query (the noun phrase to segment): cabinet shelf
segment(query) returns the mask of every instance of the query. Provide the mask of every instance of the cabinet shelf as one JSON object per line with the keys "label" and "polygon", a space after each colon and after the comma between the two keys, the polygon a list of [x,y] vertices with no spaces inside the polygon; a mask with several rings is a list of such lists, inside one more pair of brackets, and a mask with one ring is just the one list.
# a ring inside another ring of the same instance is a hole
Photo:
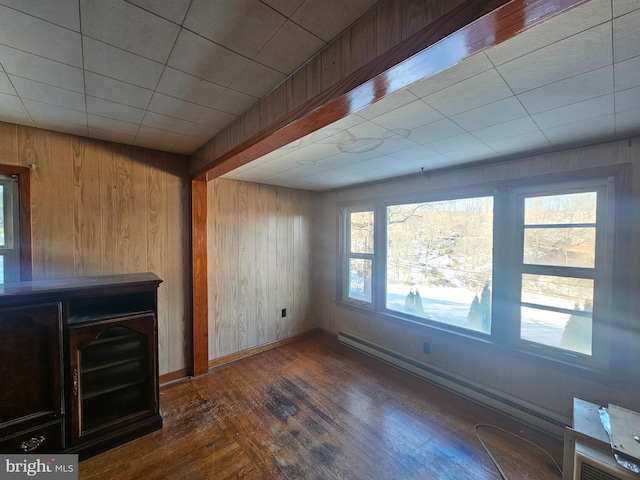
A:
{"label": "cabinet shelf", "polygon": [[89,400],[105,395],[111,394],[120,390],[127,389],[136,385],[141,385],[146,387],[146,379],[143,378],[137,381],[132,381],[128,383],[122,383],[117,385],[110,388],[105,388],[101,390],[97,391],[93,391],[89,393],[83,393],[82,398],[82,402]]}
{"label": "cabinet shelf", "polygon": [[104,370],[121,365],[133,362],[138,361],[146,360],[144,356],[140,354],[140,356],[114,361],[106,364],[102,364],[98,365],[88,368],[83,368],[83,374],[91,373],[97,371]]}

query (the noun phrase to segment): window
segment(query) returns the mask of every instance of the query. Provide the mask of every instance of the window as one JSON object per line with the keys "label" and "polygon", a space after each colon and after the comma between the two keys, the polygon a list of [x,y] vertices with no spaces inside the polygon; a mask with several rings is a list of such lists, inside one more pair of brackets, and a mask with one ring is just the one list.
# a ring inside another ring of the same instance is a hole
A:
{"label": "window", "polygon": [[613,181],[580,186],[562,185],[542,191],[528,190],[517,192],[514,199],[517,209],[518,247],[521,263],[516,267],[519,277],[516,281],[520,288],[520,339],[530,348],[546,348],[547,354],[580,357],[593,363],[603,363],[603,345],[594,341],[594,322],[598,322],[600,327],[607,326],[610,313],[605,307],[610,296],[611,272],[612,229],[610,225],[613,214]]}
{"label": "window", "polygon": [[392,311],[482,332],[490,332],[490,293],[492,278],[493,219],[493,196],[392,205],[387,207],[386,254],[386,308]]}
{"label": "window", "polygon": [[345,272],[346,277],[344,298],[360,303],[372,304],[372,289],[374,246],[374,220],[375,216],[373,210],[347,210],[345,217],[346,244],[345,249],[346,253]]}
{"label": "window", "polygon": [[408,202],[386,199],[366,208],[346,207],[342,209],[343,232],[341,300],[355,306],[371,309],[381,315],[423,324],[545,357],[593,368],[606,369],[611,349],[606,333],[611,317],[613,237],[614,183],[612,179],[590,179],[575,183],[552,183],[530,187],[501,187],[487,191],[465,192],[446,198],[416,198]]}
{"label": "window", "polygon": [[11,176],[0,175],[0,283],[14,282],[20,280],[20,251],[19,244],[20,240],[18,224],[19,219],[18,214],[18,181]]}

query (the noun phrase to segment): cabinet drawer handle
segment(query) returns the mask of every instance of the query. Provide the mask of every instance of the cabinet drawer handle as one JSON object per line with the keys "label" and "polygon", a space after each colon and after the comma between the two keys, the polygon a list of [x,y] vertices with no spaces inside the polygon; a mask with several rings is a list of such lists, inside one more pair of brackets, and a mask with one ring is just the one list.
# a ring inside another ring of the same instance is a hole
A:
{"label": "cabinet drawer handle", "polygon": [[21,449],[25,452],[33,451],[34,450],[38,448],[46,439],[42,434],[39,438],[33,437],[27,441],[21,443]]}
{"label": "cabinet drawer handle", "polygon": [[74,368],[72,372],[72,387],[73,395],[76,396],[78,395],[78,373],[77,368]]}

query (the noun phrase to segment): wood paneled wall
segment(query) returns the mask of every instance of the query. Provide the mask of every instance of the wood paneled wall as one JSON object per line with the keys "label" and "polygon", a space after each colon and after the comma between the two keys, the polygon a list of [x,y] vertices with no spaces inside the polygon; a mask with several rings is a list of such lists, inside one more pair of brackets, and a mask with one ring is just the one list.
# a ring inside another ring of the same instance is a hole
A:
{"label": "wood paneled wall", "polygon": [[[310,310],[311,232],[314,193],[304,191],[222,179],[208,181],[207,200],[209,311],[209,359],[212,360],[286,338],[315,327]],[[286,309],[286,317],[281,316],[282,309]]]}
{"label": "wood paneled wall", "polygon": [[0,164],[31,166],[32,258],[34,280],[152,271],[163,280],[158,292],[160,373],[183,372],[187,367],[190,328],[189,259],[189,189],[188,162],[187,157],[0,122]]}
{"label": "wood paneled wall", "polygon": [[[604,405],[612,403],[640,411],[640,299],[638,294],[640,283],[640,191],[640,139],[636,138],[633,142],[623,141],[506,162],[440,173],[428,174],[405,180],[322,194],[319,205],[318,222],[314,229],[316,237],[313,283],[313,308],[321,327],[332,332],[346,331],[463,377],[533,403],[570,418],[573,396]],[[614,333],[622,336],[628,345],[628,376],[626,384],[614,384],[591,377],[579,376],[551,367],[547,364],[500,350],[433,333],[423,327],[395,322],[342,307],[335,302],[336,278],[337,206],[339,202],[373,198],[401,193],[422,192],[556,173],[565,173],[617,164],[630,164],[631,177],[624,180],[630,182],[631,200],[628,205],[621,205],[626,212],[625,216],[617,219],[618,230],[629,251],[622,251],[621,266],[616,272],[619,298],[623,300],[616,308],[626,326],[624,331]],[[431,355],[424,354],[421,347],[425,341],[431,344]]]}

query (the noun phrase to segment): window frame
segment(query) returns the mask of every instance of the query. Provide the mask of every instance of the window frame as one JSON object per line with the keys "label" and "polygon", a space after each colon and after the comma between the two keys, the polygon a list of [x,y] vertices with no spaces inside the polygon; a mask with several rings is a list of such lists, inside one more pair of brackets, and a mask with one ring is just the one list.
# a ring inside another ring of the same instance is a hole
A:
{"label": "window frame", "polygon": [[2,203],[4,226],[4,237],[5,241],[4,245],[0,244],[0,254],[3,258],[3,273],[0,279],[0,283],[12,283],[20,280],[20,228],[19,205],[19,197],[18,178],[14,175],[6,175],[0,173],[0,184],[2,187]]}
{"label": "window frame", "polygon": [[31,233],[32,229],[31,222],[31,177],[34,166],[29,167],[16,165],[0,164],[0,174],[8,176],[13,176],[17,178],[18,192],[18,202],[14,206],[19,216],[19,230],[14,232],[15,238],[19,239],[19,274],[18,281],[28,281],[32,280],[32,244]]}
{"label": "window frame", "polygon": [[[375,205],[367,203],[340,207],[340,238],[341,238],[339,255],[341,259],[339,279],[343,280],[339,282],[339,291],[338,298],[349,304],[370,310],[375,310],[377,296],[375,292],[375,283],[373,280],[376,276],[375,272],[378,264],[378,239],[376,233],[377,229],[376,227],[379,216]],[[373,253],[351,252],[351,228],[350,215],[359,212],[373,212],[374,232]],[[350,285],[349,276],[350,259],[355,259],[370,260],[372,269],[371,302],[356,299],[349,296],[349,289]]]}
{"label": "window frame", "polygon": [[[609,332],[614,326],[613,305],[620,302],[614,287],[614,271],[621,266],[617,257],[620,249],[617,231],[623,227],[616,222],[624,194],[624,179],[627,168],[623,165],[592,169],[581,172],[541,175],[534,178],[522,178],[490,184],[461,186],[460,188],[381,197],[364,203],[339,203],[340,220],[336,299],[339,305],[366,311],[376,318],[415,325],[435,333],[467,340],[557,365],[562,365],[576,371],[602,374],[607,377],[624,375],[625,349],[619,340],[612,338]],[[492,296],[491,330],[489,334],[417,317],[386,308],[386,207],[392,205],[466,198],[489,195],[494,197]],[[561,191],[590,189],[596,186],[606,189],[606,205],[602,208],[599,194],[597,218],[602,216],[601,208],[605,209],[604,227],[596,227],[596,262],[604,261],[603,269],[599,274],[598,285],[594,286],[593,338],[598,340],[592,346],[592,355],[575,355],[560,348],[535,345],[530,341],[520,339],[521,320],[520,316],[521,282],[514,283],[514,276],[521,278],[521,269],[513,267],[519,254],[522,265],[522,253],[515,245],[514,239],[519,235],[522,239],[525,231],[518,232],[517,213],[514,202],[515,195],[523,195],[532,192],[546,192],[550,195]],[[345,299],[345,247],[344,224],[345,212],[366,208],[375,210],[375,254],[373,258],[372,297],[371,305],[364,305]],[[622,312],[626,310],[625,305],[616,307]]]}

